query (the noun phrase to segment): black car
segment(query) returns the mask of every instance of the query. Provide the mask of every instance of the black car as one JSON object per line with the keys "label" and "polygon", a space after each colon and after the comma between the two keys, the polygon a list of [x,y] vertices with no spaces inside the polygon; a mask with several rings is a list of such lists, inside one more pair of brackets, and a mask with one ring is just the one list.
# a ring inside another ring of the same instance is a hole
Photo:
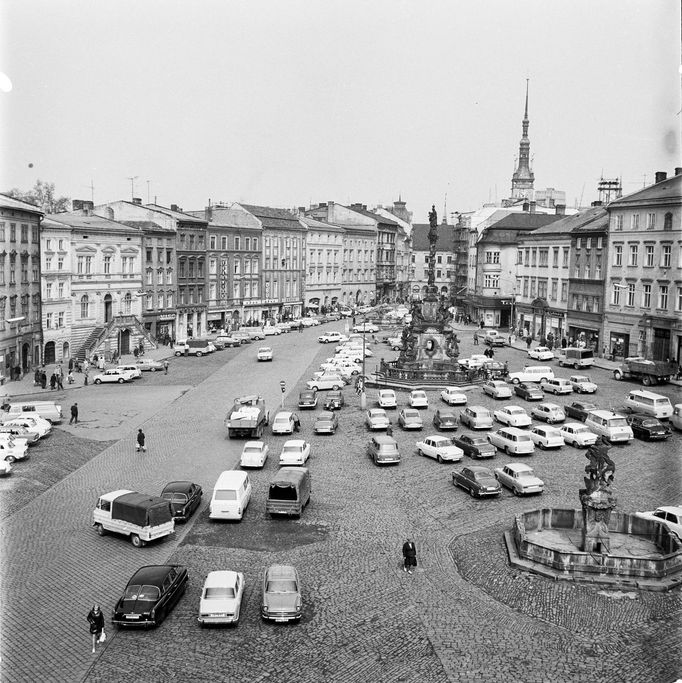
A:
{"label": "black car", "polygon": [[174,481],[168,483],[161,492],[161,497],[169,501],[171,505],[173,517],[176,522],[186,522],[200,505],[202,498],[202,486],[188,481]]}
{"label": "black car", "polygon": [[457,417],[455,411],[447,408],[439,408],[434,412],[433,424],[436,429],[443,430],[458,430]]}
{"label": "black car", "polygon": [[483,458],[494,457],[496,453],[496,448],[489,442],[485,436],[462,434],[451,439],[454,445],[462,449],[466,456],[474,458]]}
{"label": "black car", "polygon": [[491,471],[485,467],[475,466],[470,466],[452,472],[452,479],[453,485],[458,486],[469,492],[472,497],[487,497],[499,495],[501,492],[501,486]]}
{"label": "black car", "polygon": [[116,604],[113,611],[112,622],[120,627],[142,627],[146,628],[159,625],[168,615],[185,591],[188,581],[188,573],[186,568],[179,565],[152,565],[139,568],[129,581],[123,595]]}
{"label": "black car", "polygon": [[299,393],[299,398],[298,405],[299,409],[315,409],[317,405],[318,401],[317,392],[313,390],[304,390]]}
{"label": "black car", "polygon": [[596,410],[599,408],[596,404],[583,401],[574,401],[571,405],[563,407],[567,417],[577,419],[584,422],[590,411]]}
{"label": "black car", "polygon": [[656,418],[644,415],[636,414],[632,414],[627,417],[627,422],[630,426],[635,438],[646,440],[664,440],[670,437],[672,433],[670,427],[664,424]]}
{"label": "black car", "polygon": [[343,393],[339,390],[330,390],[327,394],[324,404],[324,410],[335,410],[339,409],[344,406],[345,402]]}
{"label": "black car", "polygon": [[537,400],[543,400],[544,396],[543,392],[535,385],[527,383],[521,383],[513,386],[513,390],[515,394],[528,401]]}

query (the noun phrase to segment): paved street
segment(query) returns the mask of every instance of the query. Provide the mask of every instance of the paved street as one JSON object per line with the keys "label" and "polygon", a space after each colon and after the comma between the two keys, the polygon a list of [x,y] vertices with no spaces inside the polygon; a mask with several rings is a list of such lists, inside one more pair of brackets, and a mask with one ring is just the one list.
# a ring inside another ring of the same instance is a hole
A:
{"label": "paved street", "polygon": [[[349,387],[336,436],[313,435],[314,412],[301,411],[302,437],[311,442],[312,499],[300,520],[271,520],[264,511],[267,486],[285,437],[265,436],[272,453],[265,469],[251,473],[254,492],[243,522],[209,523],[207,506],[217,474],[236,465],[244,440],[228,440],[222,418],[235,395],[262,393],[273,416],[280,402],[279,380],[286,381],[285,406],[293,408],[304,382],[333,349],[316,343],[319,327],[200,358],[173,358],[169,375],[147,374],[133,386],[82,387],[65,391],[64,412],[76,395],[84,421],[77,427],[63,425],[0,485],[5,504],[2,525],[2,681],[268,681],[673,681],[682,676],[680,657],[682,598],[679,590],[669,594],[605,590],[529,576],[508,566],[502,535],[520,511],[542,506],[579,507],[585,452],[568,446],[525,459],[547,483],[543,496],[523,499],[504,491],[499,500],[474,500],[450,483],[450,466],[417,457],[413,443],[433,431],[430,421],[439,402],[432,392],[423,433],[403,433],[392,418],[403,460],[397,468],[377,469],[363,453],[367,439],[358,398]],[[120,536],[98,537],[89,523],[97,494],[123,487],[157,494],[168,480],[190,478],[204,486],[204,502],[192,521],[164,542],[137,549]],[[93,602],[100,601],[107,617],[131,574],[141,565],[170,562],[187,565],[191,577],[187,592],[163,626],[149,632],[109,631],[106,646],[92,656],[85,615]],[[675,433],[667,443],[648,444],[638,441],[610,451],[617,466],[615,488],[620,510],[633,511],[679,502],[681,433]],[[258,614],[261,570],[273,562],[295,563],[302,578],[305,610],[300,624],[282,626],[262,622]],[[204,576],[213,569],[232,569],[245,573],[246,591],[239,627],[231,629],[200,629],[195,619]],[[600,386],[597,403],[618,410],[632,383],[612,381],[609,369],[594,369],[589,373]],[[402,571],[400,547],[408,535],[416,542],[420,567],[411,577]],[[524,365],[525,351],[507,348],[495,352],[513,370]],[[139,425],[147,434],[149,452],[137,455],[132,442]],[[470,404],[502,406],[476,388],[468,390]],[[271,345],[276,355],[272,364],[255,362],[257,346]],[[471,344],[472,328],[461,334],[461,356],[484,350]],[[669,385],[655,389],[681,403],[680,387]],[[49,475],[35,476],[51,459],[66,463]],[[394,356],[388,348],[376,343],[374,359]],[[498,466],[513,459],[499,453],[490,465]],[[573,398],[560,396],[547,399],[565,405]],[[368,408],[376,393],[368,392]]]}

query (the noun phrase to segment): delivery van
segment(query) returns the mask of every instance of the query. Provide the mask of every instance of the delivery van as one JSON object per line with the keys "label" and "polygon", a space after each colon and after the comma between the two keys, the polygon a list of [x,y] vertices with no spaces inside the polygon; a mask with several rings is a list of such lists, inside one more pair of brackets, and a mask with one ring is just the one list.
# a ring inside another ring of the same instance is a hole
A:
{"label": "delivery van", "polygon": [[632,390],[628,395],[624,402],[625,406],[632,412],[644,414],[660,419],[669,419],[673,414],[673,407],[668,397],[645,390]]}
{"label": "delivery van", "polygon": [[281,467],[270,481],[266,506],[266,512],[273,516],[277,515],[300,516],[305,506],[309,503],[311,490],[311,481],[308,469],[299,467]]}
{"label": "delivery van", "polygon": [[3,421],[6,422],[20,416],[37,416],[49,421],[51,423],[58,423],[62,421],[63,415],[61,406],[52,401],[29,401],[21,403],[10,403],[6,412],[3,416]]}
{"label": "delivery van", "polygon": [[216,347],[209,340],[203,339],[188,339],[184,340],[177,340],[173,349],[175,356],[188,355],[195,355],[199,357],[206,355],[216,350]]}
{"label": "delivery van", "polygon": [[594,354],[592,349],[568,347],[567,348],[559,350],[558,363],[561,366],[573,366],[575,369],[592,366],[594,363]]}
{"label": "delivery van", "polygon": [[552,368],[548,366],[526,366],[521,371],[511,372],[508,377],[508,381],[510,381],[514,384],[533,382],[543,382],[554,378],[554,374]]}
{"label": "delivery van", "polygon": [[212,498],[210,504],[209,519],[241,520],[250,500],[252,489],[250,479],[247,473],[239,470],[229,470],[221,473],[214,487]]}

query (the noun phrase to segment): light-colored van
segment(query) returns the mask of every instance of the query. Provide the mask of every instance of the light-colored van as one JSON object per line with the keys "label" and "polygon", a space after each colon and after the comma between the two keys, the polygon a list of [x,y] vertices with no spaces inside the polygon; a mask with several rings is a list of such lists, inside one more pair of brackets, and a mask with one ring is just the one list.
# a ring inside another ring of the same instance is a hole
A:
{"label": "light-colored van", "polygon": [[258,340],[262,340],[266,337],[263,327],[257,326],[243,326],[238,330],[241,332],[245,332],[253,339]]}
{"label": "light-colored van", "polygon": [[549,393],[558,394],[573,394],[573,384],[567,379],[555,377],[542,384],[542,390]]}
{"label": "light-colored van", "polygon": [[299,467],[281,467],[270,481],[266,508],[266,512],[272,516],[279,515],[300,516],[303,510],[310,500],[311,486],[311,481],[308,469]]}
{"label": "light-colored van", "polygon": [[648,415],[660,419],[669,419],[673,414],[673,407],[669,399],[665,396],[644,390],[633,390],[628,395],[624,402],[629,411]]}
{"label": "light-colored van", "polygon": [[626,443],[630,441],[634,438],[632,430],[628,424],[625,416],[616,413],[608,410],[593,410],[588,413],[584,424],[594,433],[604,437],[611,442],[615,443],[619,442]]}
{"label": "light-colored van", "polygon": [[61,406],[52,401],[32,401],[34,402],[14,403],[10,404],[8,411],[3,416],[3,423],[20,416],[37,416],[49,421],[51,423],[58,423],[62,421],[63,415]]}
{"label": "light-colored van", "polygon": [[215,346],[208,340],[204,339],[188,339],[186,340],[177,340],[174,346],[173,351],[175,356],[180,356],[186,353],[188,355],[195,355],[199,357],[206,355],[216,350]]}
{"label": "light-colored van", "polygon": [[572,347],[567,347],[567,348],[559,350],[558,363],[561,366],[572,366],[576,369],[584,367],[591,367],[594,363],[594,354],[592,349]]}
{"label": "light-colored van", "polygon": [[543,382],[554,378],[554,374],[552,368],[548,366],[526,366],[520,371],[509,373],[508,380],[515,384],[531,382]]}
{"label": "light-colored van", "polygon": [[232,519],[241,520],[251,497],[252,489],[250,479],[247,473],[237,470],[229,470],[221,473],[215,485],[210,505],[209,519]]}

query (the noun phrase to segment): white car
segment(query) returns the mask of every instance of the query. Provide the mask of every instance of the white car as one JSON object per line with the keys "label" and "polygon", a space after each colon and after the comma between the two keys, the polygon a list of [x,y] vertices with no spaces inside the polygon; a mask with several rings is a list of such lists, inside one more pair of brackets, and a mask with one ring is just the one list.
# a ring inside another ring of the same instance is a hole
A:
{"label": "white car", "polygon": [[662,506],[653,511],[635,512],[635,516],[645,519],[662,522],[664,524],[682,540],[682,506]]}
{"label": "white car", "polygon": [[198,622],[202,627],[209,624],[230,624],[237,625],[240,617],[241,604],[244,590],[244,575],[237,572],[224,570],[210,572],[207,576],[202,591],[200,601]]}
{"label": "white car", "polygon": [[123,364],[117,366],[113,369],[117,369],[125,371],[129,371],[134,379],[142,378],[142,368],[135,364]]}
{"label": "white car", "polygon": [[359,364],[349,361],[347,362],[343,360],[331,360],[321,364],[322,374],[339,374],[343,377],[348,377],[359,373],[361,368]]}
{"label": "white car", "polygon": [[554,377],[541,384],[541,390],[547,393],[568,395],[573,393],[574,389],[572,384],[568,379]]}
{"label": "white car", "polygon": [[467,396],[460,389],[453,387],[446,387],[439,393],[442,400],[449,405],[467,405]]}
{"label": "white car", "polygon": [[348,338],[344,335],[337,331],[330,331],[323,334],[318,337],[318,343],[340,343],[347,342]]}
{"label": "white car", "polygon": [[544,361],[554,359],[554,352],[547,347],[543,346],[539,346],[528,351],[528,357],[532,359]]}
{"label": "white car", "polygon": [[5,460],[0,460],[0,476],[4,476],[10,474],[10,473],[12,469],[11,464],[9,461]]}
{"label": "white car", "polygon": [[578,393],[596,393],[598,389],[597,385],[591,381],[589,377],[584,375],[574,375],[569,378],[569,382],[570,382],[574,391]]}
{"label": "white car", "polygon": [[449,438],[437,435],[427,437],[416,443],[417,453],[422,456],[427,456],[436,459],[439,463],[446,462],[459,462],[464,456],[463,450],[452,444]]}
{"label": "white car", "polygon": [[378,406],[382,408],[397,408],[397,400],[396,395],[394,390],[390,389],[380,389],[378,395]]}
{"label": "white car", "polygon": [[543,402],[534,406],[531,411],[531,416],[551,424],[562,422],[567,418],[562,407],[556,404]]}
{"label": "white car", "polygon": [[571,422],[561,425],[560,430],[565,443],[578,447],[587,447],[595,444],[598,438],[598,436],[589,430],[586,424]]}
{"label": "white car", "polygon": [[263,332],[265,336],[277,336],[282,334],[282,329],[275,325],[267,325],[263,327]]}
{"label": "white car", "polygon": [[39,434],[35,431],[31,431],[25,427],[17,426],[8,426],[4,424],[0,426],[0,438],[11,436],[16,438],[25,440],[29,446],[36,444],[40,438]]}
{"label": "white car", "polygon": [[510,489],[517,496],[535,493],[541,493],[544,489],[544,482],[534,474],[533,469],[527,465],[520,463],[510,463],[501,468],[495,468],[494,473],[500,484]]}
{"label": "white car", "polygon": [[247,441],[244,446],[241,455],[240,462],[240,466],[246,468],[263,468],[268,456],[269,446],[261,441]]}
{"label": "white car", "polygon": [[496,421],[508,426],[521,427],[527,427],[531,425],[531,418],[521,406],[511,405],[494,411],[493,415]]}
{"label": "white car", "polygon": [[41,439],[49,435],[52,430],[52,426],[50,422],[36,415],[26,416],[28,415],[20,415],[4,423],[5,426],[19,426],[24,427],[28,430],[37,433]]}
{"label": "white car", "polygon": [[342,389],[346,383],[344,379],[339,374],[324,374],[306,382],[306,386],[308,389],[321,390],[335,389],[334,390]]}
{"label": "white car", "polygon": [[402,337],[392,337],[387,340],[388,345],[393,351],[398,351],[402,350],[403,346]]}
{"label": "white car", "polygon": [[384,409],[380,408],[373,408],[366,411],[365,418],[365,424],[368,429],[373,430],[384,430],[388,428],[391,423]]}
{"label": "white car", "polygon": [[428,408],[428,398],[426,392],[422,390],[415,389],[410,392],[408,399],[408,403],[410,407],[417,408]]}
{"label": "white car", "polygon": [[358,333],[364,332],[367,333],[375,333],[379,331],[379,327],[373,323],[364,322],[364,323],[356,324],[353,328],[353,332]]}
{"label": "white car", "polygon": [[132,381],[133,377],[132,373],[126,370],[121,370],[117,368],[111,368],[99,374],[94,377],[93,380],[95,384],[108,383],[117,383],[121,384]]}
{"label": "white car", "polygon": [[484,393],[496,399],[511,398],[512,396],[512,391],[510,386],[505,382],[501,380],[488,380],[481,386]]}
{"label": "white car", "polygon": [[13,463],[17,460],[28,457],[28,444],[26,439],[12,438],[4,438],[0,440],[0,459],[8,462]]}
{"label": "white car", "polygon": [[530,436],[535,445],[542,449],[555,448],[559,448],[563,446],[565,442],[562,434],[559,429],[553,427],[542,425],[533,427],[530,431]]}
{"label": "white car", "polygon": [[534,453],[535,447],[530,435],[527,431],[514,427],[505,427],[488,435],[488,441],[497,448],[503,451],[509,455],[514,454],[518,455],[523,454],[530,454]]}
{"label": "white car", "polygon": [[286,441],[283,446],[279,458],[279,466],[300,465],[304,465],[310,455],[310,444],[303,440],[298,439]]}
{"label": "white car", "polygon": [[459,365],[467,369],[477,369],[482,367],[486,362],[490,360],[487,356],[480,354],[472,354],[471,357],[458,360]]}
{"label": "white car", "polygon": [[257,352],[257,361],[273,361],[273,352],[271,347],[260,347]]}
{"label": "white car", "polygon": [[296,426],[296,421],[294,413],[290,411],[279,411],[276,415],[272,423],[272,434],[293,434]]}

